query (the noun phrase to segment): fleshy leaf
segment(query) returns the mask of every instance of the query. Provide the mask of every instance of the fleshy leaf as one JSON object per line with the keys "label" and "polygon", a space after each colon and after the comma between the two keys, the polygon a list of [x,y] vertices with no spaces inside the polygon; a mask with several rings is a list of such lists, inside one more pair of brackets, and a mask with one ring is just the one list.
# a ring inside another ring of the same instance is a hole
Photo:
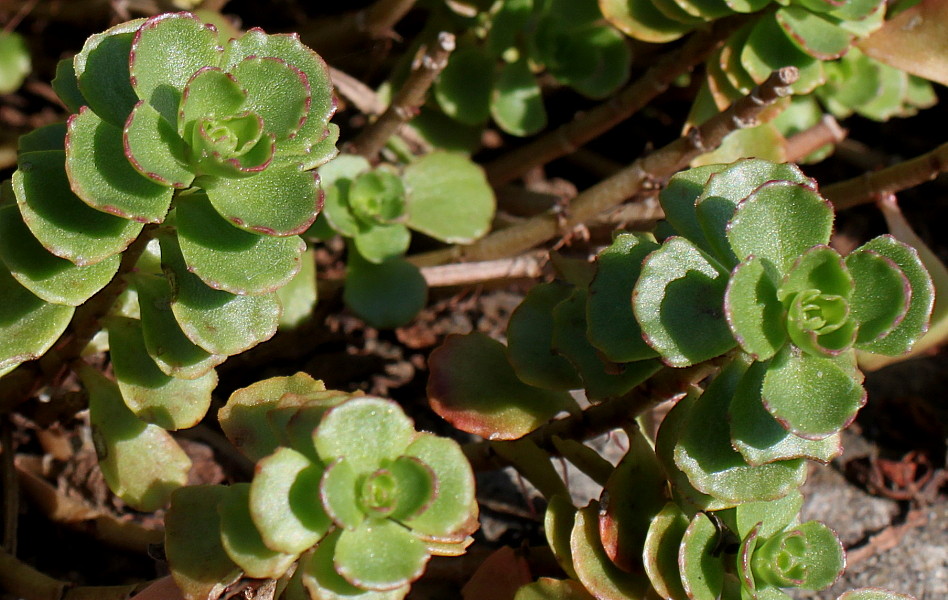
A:
{"label": "fleshy leaf", "polygon": [[[79,111],[81,107],[90,104],[84,97],[79,89],[74,64],[74,57],[61,59],[57,64],[55,75],[51,83],[52,88],[71,114]],[[133,92],[129,100],[135,101]]]}
{"label": "fleshy leaf", "polygon": [[771,261],[780,273],[785,273],[797,258],[811,247],[828,243],[833,227],[833,210],[830,204],[810,187],[785,181],[772,181],[762,185],[739,204],[727,230],[727,238],[738,259],[742,261],[751,255]]}
{"label": "fleshy leaf", "polygon": [[679,552],[679,560],[682,582],[690,600],[717,600],[723,587],[724,567],[722,557],[715,551],[720,533],[706,513],[700,512],[693,518],[683,536]]}
{"label": "fleshy leaf", "polygon": [[433,500],[419,515],[401,520],[403,524],[422,537],[440,540],[458,540],[472,534],[478,527],[477,517],[478,507],[476,502],[474,476],[459,444],[453,440],[422,432],[415,439],[404,451],[404,457],[414,457],[432,469],[437,482],[437,490]]}
{"label": "fleshy leaf", "polygon": [[513,135],[526,136],[536,133],[546,127],[547,119],[540,88],[526,58],[505,64],[500,70],[493,90],[490,105],[491,116],[501,129]]}
{"label": "fleshy leaf", "polygon": [[611,600],[642,597],[648,585],[648,580],[643,572],[631,573],[623,571],[612,562],[603,547],[599,535],[598,517],[599,507],[594,501],[588,506],[579,510],[576,515],[570,539],[570,545],[573,562],[577,577],[584,587],[596,597]]}
{"label": "fleshy leaf", "polygon": [[916,600],[913,596],[909,595],[890,591],[879,588],[861,588],[843,593],[837,600]]}
{"label": "fleshy leaf", "polygon": [[853,294],[850,304],[854,319],[860,324],[856,343],[864,343],[883,338],[899,325],[905,317],[910,305],[912,287],[908,279],[898,266],[890,259],[869,250],[859,250],[847,256],[845,262],[854,282]]}
{"label": "fleshy leaf", "polygon": [[729,326],[740,347],[756,360],[768,360],[787,342],[787,333],[785,323],[784,309],[777,295],[778,275],[770,262],[750,255],[732,271],[725,295],[725,315]]}
{"label": "fleshy leaf", "polygon": [[573,566],[572,553],[570,546],[570,540],[577,510],[566,494],[558,494],[549,498],[544,516],[543,529],[548,545],[559,565],[571,578],[576,579],[576,574]]}
{"label": "fleshy leaf", "polygon": [[185,188],[194,180],[194,171],[188,163],[186,145],[173,126],[150,104],[140,101],[133,110],[123,130],[123,142],[127,160],[138,173],[158,184],[175,188]]}
{"label": "fleshy leaf", "polygon": [[189,139],[189,126],[201,118],[213,118],[231,116],[239,112],[246,100],[246,93],[233,75],[217,67],[208,66],[200,69],[191,76],[183,91],[181,105],[177,121],[179,135]]}
{"label": "fleshy leaf", "polygon": [[559,81],[571,87],[582,94],[591,98],[601,99],[606,97],[618,88],[627,79],[631,60],[631,53],[623,35],[611,27],[594,24],[576,27],[571,24],[567,29],[567,33],[556,46],[556,60],[547,62],[548,71]]}
{"label": "fleshy leaf", "polygon": [[343,456],[328,464],[319,485],[319,496],[323,509],[337,527],[351,530],[357,528],[367,517],[358,503],[357,488],[363,473],[356,472]]}
{"label": "fleshy leaf", "polygon": [[401,326],[412,320],[424,306],[427,299],[427,285],[417,266],[401,258],[393,258],[379,264],[372,264],[353,251],[348,254],[347,273],[343,298],[347,306],[374,328],[392,328]]}
{"label": "fleshy leaf", "polygon": [[563,580],[541,577],[536,581],[524,586],[517,590],[514,600],[594,600],[594,597],[590,595],[580,583],[570,580]]}
{"label": "fleshy leaf", "polygon": [[323,418],[313,435],[317,452],[326,464],[342,456],[358,474],[363,474],[376,470],[384,460],[393,460],[400,457],[415,435],[414,424],[394,402],[377,398],[356,398],[330,409]]}
{"label": "fleshy leaf", "polygon": [[645,360],[622,364],[613,364],[603,361],[595,347],[591,344],[586,336],[587,327],[586,318],[587,291],[582,288],[575,288],[571,294],[553,309],[554,326],[552,341],[552,348],[571,362],[580,374],[588,398],[593,401],[597,401],[620,396],[625,394],[655,373],[662,366],[658,360]]}
{"label": "fleshy leaf", "polygon": [[224,486],[195,485],[181,488],[172,493],[171,505],[165,517],[165,551],[174,580],[181,592],[191,598],[218,598],[228,586],[235,582],[241,575],[241,569],[232,562],[222,546],[220,531],[220,520],[216,506],[228,494]]}
{"label": "fleshy leaf", "polygon": [[604,354],[606,358],[615,362],[627,362],[655,357],[656,353],[642,340],[641,329],[632,312],[632,292],[641,270],[641,264],[648,253],[658,248],[652,236],[645,234],[618,234],[610,246],[598,254],[596,275],[590,285],[586,307],[587,335],[590,343]]}
{"label": "fleshy leaf", "polygon": [[297,558],[295,554],[287,554],[275,551],[266,546],[251,517],[249,506],[250,492],[250,483],[237,483],[226,488],[226,493],[218,505],[222,545],[228,555],[244,572],[246,576],[257,578],[280,578]]}
{"label": "fleshy leaf", "polygon": [[510,316],[506,333],[508,345],[508,359],[518,378],[529,385],[546,389],[559,390],[579,389],[582,385],[582,381],[572,364],[564,357],[556,353],[551,345],[554,333],[553,310],[556,305],[565,300],[572,290],[571,286],[555,282],[536,284]]}
{"label": "fleshy leaf", "polygon": [[297,328],[311,318],[318,300],[318,289],[317,285],[315,249],[311,248],[303,252],[300,264],[300,270],[288,283],[277,290],[277,295],[283,308],[279,324],[280,330]]}
{"label": "fleshy leaf", "polygon": [[854,36],[834,23],[811,11],[801,7],[792,5],[780,8],[776,13],[776,20],[786,32],[789,39],[797,44],[800,49],[815,58],[822,60],[832,60],[840,57],[847,51]]}
{"label": "fleshy leaf", "polygon": [[545,390],[527,385],[517,378],[507,359],[506,350],[502,344],[481,333],[473,333],[466,335],[451,335],[432,353],[429,362],[430,375],[427,390],[432,409],[458,429],[492,440],[519,438],[551,419],[562,410],[576,410],[576,403],[568,393]]}
{"label": "fleshy leaf", "polygon": [[279,237],[261,235],[236,228],[220,216],[210,204],[204,194],[198,193],[179,199],[176,205],[176,223],[181,251],[190,270],[210,287],[241,295],[270,293],[286,284],[299,270],[305,244],[299,236]]}
{"label": "fleshy leaf", "polygon": [[679,172],[672,176],[664,189],[660,192],[659,199],[668,222],[673,227],[677,233],[708,253],[712,253],[713,249],[709,244],[696,214],[695,202],[702,194],[711,176],[728,167],[728,165],[706,165]]}
{"label": "fleshy leaf", "polygon": [[718,374],[718,375],[693,405],[676,444],[674,458],[676,465],[687,474],[692,485],[700,491],[734,505],[750,501],[774,500],[785,495],[802,484],[806,476],[806,463],[801,459],[780,461],[758,466],[748,465],[740,454],[731,446],[729,425],[724,417],[747,366],[736,360]]}
{"label": "fleshy leaf", "polygon": [[170,376],[186,379],[193,379],[201,377],[226,359],[225,355],[211,354],[188,339],[177,322],[171,309],[172,295],[171,285],[165,277],[139,272],[131,275],[131,279],[138,294],[139,302],[139,309],[145,344],[149,354],[161,371]]}
{"label": "fleshy leaf", "polygon": [[787,66],[796,66],[799,70],[799,78],[790,88],[796,94],[805,94],[811,92],[825,81],[825,77],[822,62],[801,51],[788,37],[777,21],[775,15],[765,13],[754,25],[741,52],[740,60],[742,65],[755,81],[764,81],[774,70]]}
{"label": "fleshy leaf", "polygon": [[117,386],[91,367],[81,366],[79,374],[89,394],[90,418],[99,466],[110,489],[132,507],[140,511],[151,512],[165,505],[175,489],[185,485],[191,461],[167,431],[155,425],[147,424],[137,418],[125,404]]}
{"label": "fleshy leaf", "polygon": [[[73,191],[87,204],[100,211],[141,222],[158,223],[163,221],[171,203],[173,189],[150,180],[134,169],[126,156],[122,130],[104,121],[91,111],[87,109],[69,118],[66,140],[66,168]],[[162,133],[156,133],[154,137],[160,137]]]}
{"label": "fleshy leaf", "polygon": [[48,251],[81,266],[94,264],[123,251],[141,232],[144,224],[118,217],[93,209],[72,193],[65,169],[65,151],[39,151],[20,154],[19,168],[13,175],[13,186],[23,219],[33,234]]}
{"label": "fleshy leaf", "polygon": [[4,300],[0,308],[0,369],[6,369],[20,363],[40,357],[53,345],[67,327],[75,311],[74,307],[48,303],[38,298],[16,281],[4,265],[0,265],[0,296]]}
{"label": "fleshy leaf", "polygon": [[[138,19],[117,25],[101,33],[90,36],[74,59],[74,71],[81,97],[81,105],[87,105],[100,117],[116,127],[123,127],[133,106],[138,99],[130,83],[129,68],[129,60],[133,37],[145,19]],[[70,97],[76,100],[75,94],[71,92]]]}
{"label": "fleshy leaf", "polygon": [[151,358],[147,350],[140,320],[114,316],[107,323],[112,363],[119,389],[126,404],[138,418],[167,430],[190,428],[204,417],[211,403],[211,394],[217,384],[217,374],[213,369],[200,377],[188,380],[169,376],[162,372]]}
{"label": "fleshy leaf", "polygon": [[723,301],[728,278],[699,250],[684,238],[673,236],[646,258],[632,296],[633,309],[647,343],[660,354],[664,362],[674,367],[683,367],[721,355],[735,345],[735,341],[723,318],[724,308]]}
{"label": "fleshy leaf", "polygon": [[899,241],[890,235],[884,235],[871,240],[856,250],[874,252],[893,261],[907,278],[911,285],[911,302],[905,316],[895,328],[882,338],[857,344],[860,350],[893,356],[908,352],[915,342],[928,328],[928,323],[934,302],[934,292],[931,278],[921,261],[918,252],[913,248]]}
{"label": "fleshy leaf", "polygon": [[418,578],[423,572],[429,556],[423,543],[400,525],[390,520],[367,519],[355,530],[343,530],[336,545],[334,560],[336,571],[352,584],[359,587],[383,591],[397,588]]}
{"label": "fleshy leaf", "polygon": [[661,597],[673,600],[687,600],[688,597],[682,584],[678,558],[681,541],[689,525],[687,517],[675,503],[669,502],[662,509],[651,521],[644,544],[642,560],[647,574],[654,589]]}
{"label": "fleshy leaf", "polygon": [[649,555],[642,552],[653,519],[660,512],[668,499],[666,480],[652,448],[642,433],[636,432],[631,435],[629,449],[614,469],[603,487],[600,513],[598,519],[599,535],[605,551],[611,560],[624,571],[636,572],[641,569],[640,562]]}
{"label": "fleshy leaf", "polygon": [[226,404],[219,410],[218,417],[222,430],[230,442],[251,460],[256,462],[275,452],[282,441],[278,436],[284,433],[272,430],[267,418],[268,413],[278,408],[280,401],[284,399],[298,399],[305,403],[309,400],[317,398],[326,389],[321,381],[315,380],[308,374],[301,372],[289,377],[275,377],[260,381],[232,393]]}
{"label": "fleshy leaf", "polygon": [[822,523],[815,521],[810,521],[789,529],[766,540],[759,545],[752,558],[751,563],[755,578],[775,586],[784,587],[791,586],[817,590],[829,587],[839,576],[845,567],[845,552],[840,541],[834,532]]}
{"label": "fleshy leaf", "polygon": [[182,330],[190,340],[210,353],[229,356],[242,352],[269,338],[275,333],[280,315],[280,306],[275,294],[251,296],[240,296],[208,287],[195,275],[188,271],[175,236],[162,236],[160,240],[163,265],[173,273],[171,309]]}
{"label": "fleshy leaf", "polygon": [[480,125],[489,117],[490,98],[494,83],[494,58],[474,45],[463,45],[451,54],[448,65],[444,68],[434,86],[434,96],[444,113],[456,120],[467,125]]}
{"label": "fleshy leaf", "polygon": [[310,98],[309,80],[303,72],[278,57],[248,57],[236,64],[230,70],[247,94],[247,99],[243,108],[261,116],[263,120],[265,133],[274,135],[278,141],[294,136],[303,124],[308,113]]}
{"label": "fleshy leaf", "polygon": [[765,407],[790,432],[805,439],[820,440],[840,431],[851,423],[866,400],[866,393],[862,386],[833,359],[804,354],[788,345],[774,357],[768,367],[762,386],[762,396]]}
{"label": "fleshy leaf", "polygon": [[836,433],[821,440],[808,440],[789,433],[764,407],[761,395],[763,380],[768,363],[754,362],[738,385],[728,409],[732,445],[750,465],[761,465],[777,461],[798,458],[808,458],[825,464],[842,453],[840,434]]}
{"label": "fleshy leaf", "polygon": [[407,193],[407,226],[447,243],[469,243],[483,236],[489,229],[495,208],[495,197],[482,168],[464,156],[443,152],[434,152],[426,155],[406,167],[403,178]]}
{"label": "fleshy leaf", "polygon": [[648,42],[661,43],[673,41],[679,38],[692,29],[692,25],[687,25],[669,18],[659,11],[652,3],[647,1],[643,2],[623,0],[600,0],[600,7],[605,18],[618,29],[633,38]]}
{"label": "fleshy leaf", "polygon": [[15,279],[39,298],[48,302],[78,307],[102,288],[113,278],[119,267],[120,255],[115,255],[93,265],[80,267],[67,260],[49,253],[35,238],[23,221],[16,206],[5,206],[0,209],[0,256]]}
{"label": "fleshy leaf", "polygon": [[391,508],[388,518],[401,522],[416,516],[430,507],[435,495],[444,493],[439,489],[439,482],[430,466],[414,457],[402,456],[383,468],[395,483],[394,490],[398,495],[387,502],[386,511]]}
{"label": "fleshy leaf", "polygon": [[408,584],[387,591],[366,590],[355,586],[344,579],[335,569],[333,559],[342,530],[334,530],[319,544],[311,555],[302,559],[297,571],[301,573],[303,584],[308,592],[299,600],[308,600],[313,597],[328,600],[402,600],[407,594],[410,588]]}
{"label": "fleshy leaf", "polygon": [[222,58],[222,49],[219,45],[217,32],[214,27],[203,23],[190,13],[165,13],[149,19],[143,23],[135,35],[132,45],[129,67],[133,87],[138,97],[153,106],[170,123],[176,123],[182,94],[187,83],[198,70],[206,66],[219,66]]}
{"label": "fleshy leaf", "polygon": [[301,171],[292,166],[280,168],[272,167],[247,177],[231,178],[201,178],[201,184],[206,190],[211,203],[220,214],[237,226],[259,234],[285,236],[300,234],[312,224],[322,206],[322,196],[317,175],[313,172]]}
{"label": "fleshy leaf", "polygon": [[795,523],[803,503],[803,495],[799,490],[795,490],[783,498],[773,501],[744,503],[735,508],[735,532],[740,537],[747,536],[759,523],[758,534],[762,537],[769,537],[781,531],[791,524]]}
{"label": "fleshy leaf", "polygon": [[56,150],[63,151],[65,148],[65,138],[67,130],[67,124],[63,122],[58,122],[35,129],[30,132],[19,137],[17,141],[18,153],[23,154],[29,152],[49,150]]}
{"label": "fleshy leaf", "polygon": [[352,239],[359,255],[369,262],[375,264],[380,264],[388,260],[397,259],[404,255],[409,246],[411,239],[411,234],[407,227],[399,223],[387,224],[371,224],[359,223],[360,232]]}

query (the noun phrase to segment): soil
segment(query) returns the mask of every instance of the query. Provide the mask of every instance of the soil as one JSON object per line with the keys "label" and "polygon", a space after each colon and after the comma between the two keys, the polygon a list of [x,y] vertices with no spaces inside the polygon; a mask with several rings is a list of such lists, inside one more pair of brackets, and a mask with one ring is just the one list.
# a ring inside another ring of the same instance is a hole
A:
{"label": "soil", "polygon": [[[851,587],[873,585],[913,594],[919,600],[939,600],[948,597],[948,480],[946,476],[948,356],[938,348],[928,356],[868,374],[869,404],[845,435],[846,453],[826,468],[814,468],[806,485],[805,518],[819,518],[837,530],[850,553],[850,569],[832,589],[796,598],[832,598]],[[214,406],[204,424],[177,437],[194,462],[190,483],[228,483],[247,479],[249,466],[225,447],[212,416],[231,391],[266,377],[306,371],[335,389],[356,390],[395,398],[413,415],[419,428],[447,434],[450,429],[428,408],[425,391],[427,354],[449,334],[480,331],[502,339],[507,319],[533,281],[516,281],[434,291],[427,308],[409,325],[389,332],[372,329],[344,310],[338,294],[322,297],[313,320],[296,331],[286,332],[221,366]],[[163,514],[136,514],[109,493],[99,472],[84,411],[49,414],[38,399],[11,416],[12,440],[21,464],[49,485],[37,492],[24,484],[19,509],[17,557],[51,577],[83,585],[115,585],[152,579],[165,573],[159,549],[142,540],[133,551],[102,542],[103,530],[87,517],[92,513],[157,527]],[[47,85],[58,57],[74,53],[88,34],[104,29],[130,2],[111,2],[112,7],[75,26],[59,21],[48,7],[26,15],[16,29],[27,36],[34,55],[34,70],[22,90],[0,97],[0,146],[28,130],[64,118]],[[926,152],[940,143],[946,117],[944,103],[911,119],[877,123],[855,118],[846,122],[851,139],[834,157],[804,170],[826,184]],[[478,476],[483,523],[478,539],[493,545],[542,544],[542,503],[514,473],[499,472]],[[626,163],[647,147],[658,146],[677,136],[687,103],[684,90],[672,90],[658,104],[588,146],[605,161]],[[941,178],[901,195],[901,205],[908,218],[937,254],[948,260],[948,242],[941,224],[946,223],[946,180]],[[325,53],[328,61],[376,85],[394,56],[404,50],[419,22],[411,17],[398,29],[402,37],[359,48]],[[261,25],[269,31],[293,30],[297,24],[325,12],[324,4],[280,0],[263,9],[257,3],[235,0],[224,9],[247,25]],[[877,210],[869,205],[840,214],[837,234],[858,241],[885,231]],[[583,189],[597,176],[573,160],[558,160],[548,166],[544,177]],[[50,497],[71,500],[77,525],[51,521],[42,503]],[[556,95],[561,102],[550,112],[553,123],[591,105],[587,100]],[[590,257],[601,240],[594,230],[592,240],[572,239],[562,250],[571,256]],[[599,495],[593,483],[570,470],[570,484],[577,500]],[[321,274],[340,272],[342,256],[330,246],[321,256]],[[616,461],[623,447],[620,436],[597,441],[606,457]],[[356,127],[363,118],[350,108],[336,118],[346,132]],[[448,586],[411,597],[459,597],[457,589]],[[474,158],[488,159],[502,150],[488,148]],[[0,26],[15,14],[0,6]],[[8,178],[13,168],[0,164],[0,180]],[[365,3],[338,3],[340,12]],[[13,600],[16,596],[0,591],[0,600]],[[499,136],[500,144],[517,143]]]}

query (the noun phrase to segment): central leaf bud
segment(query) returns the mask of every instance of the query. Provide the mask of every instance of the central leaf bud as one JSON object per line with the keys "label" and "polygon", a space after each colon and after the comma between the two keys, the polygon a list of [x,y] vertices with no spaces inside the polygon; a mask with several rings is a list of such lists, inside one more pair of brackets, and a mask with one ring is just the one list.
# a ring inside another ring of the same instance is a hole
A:
{"label": "central leaf bud", "polygon": [[813,558],[808,556],[808,547],[807,540],[800,531],[792,531],[770,539],[754,554],[753,565],[756,576],[777,587],[793,587],[801,585],[806,579],[808,569],[807,562]]}
{"label": "central leaf bud", "polygon": [[388,469],[379,469],[365,478],[362,483],[359,495],[360,504],[369,516],[385,517],[392,513],[397,505],[398,487],[397,480]]}
{"label": "central leaf bud", "polygon": [[851,347],[857,325],[852,318],[848,299],[840,295],[824,293],[817,289],[805,289],[788,298],[787,315],[787,330],[793,343],[805,351],[816,354],[831,355]]}
{"label": "central leaf bud", "polygon": [[263,118],[256,114],[248,112],[226,117],[206,117],[198,120],[194,125],[191,134],[191,143],[192,159],[197,163],[199,171],[205,174],[230,177],[258,172],[268,165],[273,155],[273,142],[272,137],[265,135]]}

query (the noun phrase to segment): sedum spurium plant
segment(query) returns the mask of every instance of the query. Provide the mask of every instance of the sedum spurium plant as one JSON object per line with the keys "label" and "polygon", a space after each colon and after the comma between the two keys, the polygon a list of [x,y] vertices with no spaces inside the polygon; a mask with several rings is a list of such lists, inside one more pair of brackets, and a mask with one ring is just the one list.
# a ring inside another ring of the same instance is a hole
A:
{"label": "sedum spurium plant", "polygon": [[[796,166],[746,158],[733,164],[702,166],[674,175],[659,196],[667,220],[652,234],[621,234],[599,255],[595,269],[560,261],[561,282],[536,285],[510,319],[506,347],[479,334],[452,337],[432,355],[429,392],[432,408],[460,429],[494,440],[517,440],[561,411],[579,411],[567,390],[582,389],[591,402],[621,402],[663,365],[676,369],[708,367],[718,372],[704,390],[695,388],[675,403],[652,442],[633,428],[631,450],[615,469],[588,458],[582,449],[557,443],[556,450],[605,486],[600,500],[577,510],[543,472],[510,450],[509,459],[548,495],[546,536],[563,569],[596,598],[642,598],[650,588],[666,599],[788,599],[782,588],[824,589],[835,581],[846,562],[836,535],[822,523],[797,521],[808,459],[826,463],[841,453],[840,434],[867,400],[855,352],[902,355],[926,332],[934,298],[932,282],[915,249],[888,235],[875,238],[843,257],[829,245],[834,216],[832,207]],[[492,372],[492,382],[484,383],[476,373]]]}
{"label": "sedum spurium plant", "polygon": [[459,445],[452,440],[417,430],[398,405],[390,400],[326,390],[322,383],[300,372],[295,376],[271,378],[235,392],[219,414],[221,426],[231,442],[257,465],[252,481],[227,487],[183,488],[173,495],[167,523],[166,550],[175,580],[187,598],[207,598],[216,586],[227,585],[241,576],[278,579],[287,574],[287,597],[403,599],[432,555],[453,556],[462,555],[478,525],[473,473]]}

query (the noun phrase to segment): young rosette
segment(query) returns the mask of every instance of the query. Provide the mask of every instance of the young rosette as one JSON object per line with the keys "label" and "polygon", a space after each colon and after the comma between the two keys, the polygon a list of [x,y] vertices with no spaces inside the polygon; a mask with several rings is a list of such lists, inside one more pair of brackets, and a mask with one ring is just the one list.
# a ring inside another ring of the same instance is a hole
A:
{"label": "young rosette", "polygon": [[326,64],[294,35],[269,35],[255,28],[234,39],[222,39],[215,27],[188,13],[169,13],[118,25],[89,39],[72,63],[61,64],[54,87],[76,113],[69,119],[66,143],[66,167],[73,191],[91,207],[138,222],[163,222],[176,189],[201,187],[215,210],[235,227],[260,234],[286,236],[303,232],[313,221],[321,205],[318,178],[311,170],[333,156],[336,129],[327,122],[335,110]]}
{"label": "young rosette", "polygon": [[[668,220],[676,233],[646,258],[633,293],[633,308],[647,342],[672,366],[686,366],[721,355],[736,346],[766,367],[758,394],[768,412],[790,433],[803,440],[824,440],[850,423],[866,399],[859,372],[855,367],[855,350],[894,355],[905,353],[926,330],[934,298],[932,283],[915,250],[889,236],[879,236],[844,257],[829,246],[834,217],[832,206],[817,192],[816,185],[794,166],[750,158],[731,164],[700,167],[674,176],[660,198]],[[755,428],[735,420],[731,427]]]}

